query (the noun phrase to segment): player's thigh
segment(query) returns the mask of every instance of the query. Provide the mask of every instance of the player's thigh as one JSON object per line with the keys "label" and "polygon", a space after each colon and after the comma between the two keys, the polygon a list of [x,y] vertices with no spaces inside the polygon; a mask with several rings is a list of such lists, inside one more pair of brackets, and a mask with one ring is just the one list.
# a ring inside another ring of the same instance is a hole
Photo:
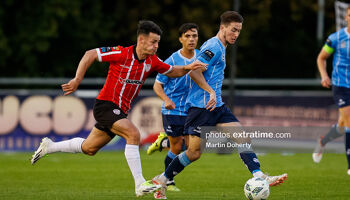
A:
{"label": "player's thigh", "polygon": [[114,122],[114,124],[112,126],[111,131],[116,134],[126,139],[128,144],[139,144],[140,138],[140,134],[137,128],[129,119],[125,118],[124,118]]}
{"label": "player's thigh", "polygon": [[91,155],[95,154],[95,153],[109,142],[112,138],[105,132],[93,127],[89,135],[84,141],[82,145],[82,148],[83,152],[88,154]]}

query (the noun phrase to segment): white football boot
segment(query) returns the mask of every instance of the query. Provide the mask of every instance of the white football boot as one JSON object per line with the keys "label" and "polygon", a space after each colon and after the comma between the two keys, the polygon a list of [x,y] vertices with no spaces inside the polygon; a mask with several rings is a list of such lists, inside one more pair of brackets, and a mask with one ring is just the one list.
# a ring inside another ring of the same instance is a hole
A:
{"label": "white football boot", "polygon": [[39,147],[38,148],[32,156],[31,163],[33,165],[41,158],[47,154],[47,148],[52,142],[52,140],[47,137],[43,138],[41,142]]}
{"label": "white football boot", "polygon": [[154,184],[153,185],[152,181],[147,181],[143,183],[136,188],[135,191],[137,197],[144,196],[146,194],[152,193],[159,189],[162,186]]}
{"label": "white football boot", "polygon": [[323,153],[325,146],[321,144],[321,140],[323,139],[323,136],[319,137],[321,138],[318,138],[316,146],[312,155],[313,160],[315,163],[319,163],[321,161],[323,154]]}
{"label": "white football boot", "polygon": [[284,173],[286,174],[284,174],[277,176],[271,176],[265,175],[261,178],[264,178],[269,184],[269,186],[276,186],[281,184],[287,179],[288,175],[289,174]]}

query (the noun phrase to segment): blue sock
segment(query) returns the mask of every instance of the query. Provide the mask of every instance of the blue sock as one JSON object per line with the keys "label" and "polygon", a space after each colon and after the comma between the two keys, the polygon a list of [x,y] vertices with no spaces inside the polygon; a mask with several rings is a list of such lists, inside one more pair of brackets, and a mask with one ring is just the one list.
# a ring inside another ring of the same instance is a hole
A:
{"label": "blue sock", "polygon": [[240,156],[242,160],[247,167],[251,173],[253,173],[260,170],[260,163],[258,159],[257,158],[256,154],[254,152],[248,151],[250,152],[244,152],[240,153]]}
{"label": "blue sock", "polygon": [[[166,170],[168,166],[169,166],[172,161],[177,155],[173,153],[169,150],[167,156],[165,158],[164,162],[165,166],[165,170]],[[174,179],[169,180],[171,179],[168,180],[172,181]]]}
{"label": "blue sock", "polygon": [[165,177],[171,180],[178,174],[188,165],[191,163],[186,154],[184,153],[186,152],[182,152],[182,153],[175,157],[168,167],[167,168],[164,173]]}
{"label": "blue sock", "polygon": [[346,130],[345,139],[345,150],[347,158],[348,164],[348,169],[350,169],[350,128],[346,127],[345,132]]}

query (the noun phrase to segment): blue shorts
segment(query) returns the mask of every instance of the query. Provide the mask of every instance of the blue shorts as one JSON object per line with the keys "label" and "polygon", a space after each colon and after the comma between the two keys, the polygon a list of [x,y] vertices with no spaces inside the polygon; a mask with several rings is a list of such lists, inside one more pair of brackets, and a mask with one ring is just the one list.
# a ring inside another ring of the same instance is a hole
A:
{"label": "blue shorts", "polygon": [[350,88],[334,86],[332,86],[333,96],[334,100],[338,107],[339,108],[345,107],[350,105]]}
{"label": "blue shorts", "polygon": [[230,109],[223,105],[223,106],[215,108],[212,112],[204,108],[191,107],[188,111],[188,114],[186,119],[185,128],[185,133],[191,135],[195,135],[199,137],[200,137],[200,127],[203,126],[215,126],[220,123],[240,122],[239,121],[233,114]]}
{"label": "blue shorts", "polygon": [[186,116],[172,115],[166,115],[162,114],[163,126],[164,130],[168,136],[175,137],[183,136],[184,134],[184,126],[186,118]]}

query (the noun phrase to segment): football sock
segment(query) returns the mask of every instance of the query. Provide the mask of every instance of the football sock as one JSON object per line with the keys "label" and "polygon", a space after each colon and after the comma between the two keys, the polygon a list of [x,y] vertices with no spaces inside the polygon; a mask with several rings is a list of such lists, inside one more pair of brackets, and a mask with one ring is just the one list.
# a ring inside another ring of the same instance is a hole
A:
{"label": "football sock", "polygon": [[338,125],[336,124],[334,125],[333,125],[331,129],[329,131],[321,141],[321,143],[323,146],[327,144],[329,142],[343,135],[341,130],[339,130],[343,128],[338,127]]}
{"label": "football sock", "polygon": [[50,153],[60,152],[75,153],[82,153],[82,147],[81,149],[82,144],[85,139],[83,138],[77,138],[79,137],[68,140],[59,142],[52,142],[49,146],[48,144],[47,152]]}
{"label": "football sock", "polygon": [[134,145],[126,144],[125,149],[125,156],[131,172],[134,178],[135,184],[136,187],[146,181],[144,178],[142,174],[142,169],[140,156],[139,151],[139,147],[138,145]]}
{"label": "football sock", "polygon": [[172,180],[174,177],[175,176],[181,172],[185,167],[191,163],[191,162],[188,158],[185,152],[182,152],[182,153],[175,157],[168,167],[166,169],[164,174],[167,179]]}
{"label": "football sock", "polygon": [[346,128],[345,143],[345,148],[348,164],[348,169],[350,169],[350,128]]}
{"label": "football sock", "polygon": [[255,172],[260,171],[260,163],[255,153],[251,151],[247,151],[239,153],[240,155],[240,157],[249,170],[252,174]]}
{"label": "football sock", "polygon": [[[166,170],[168,166],[169,166],[172,161],[177,155],[173,153],[169,150],[167,156],[165,158],[165,162],[164,160],[165,166],[165,170]],[[169,180],[171,181],[174,179]]]}

